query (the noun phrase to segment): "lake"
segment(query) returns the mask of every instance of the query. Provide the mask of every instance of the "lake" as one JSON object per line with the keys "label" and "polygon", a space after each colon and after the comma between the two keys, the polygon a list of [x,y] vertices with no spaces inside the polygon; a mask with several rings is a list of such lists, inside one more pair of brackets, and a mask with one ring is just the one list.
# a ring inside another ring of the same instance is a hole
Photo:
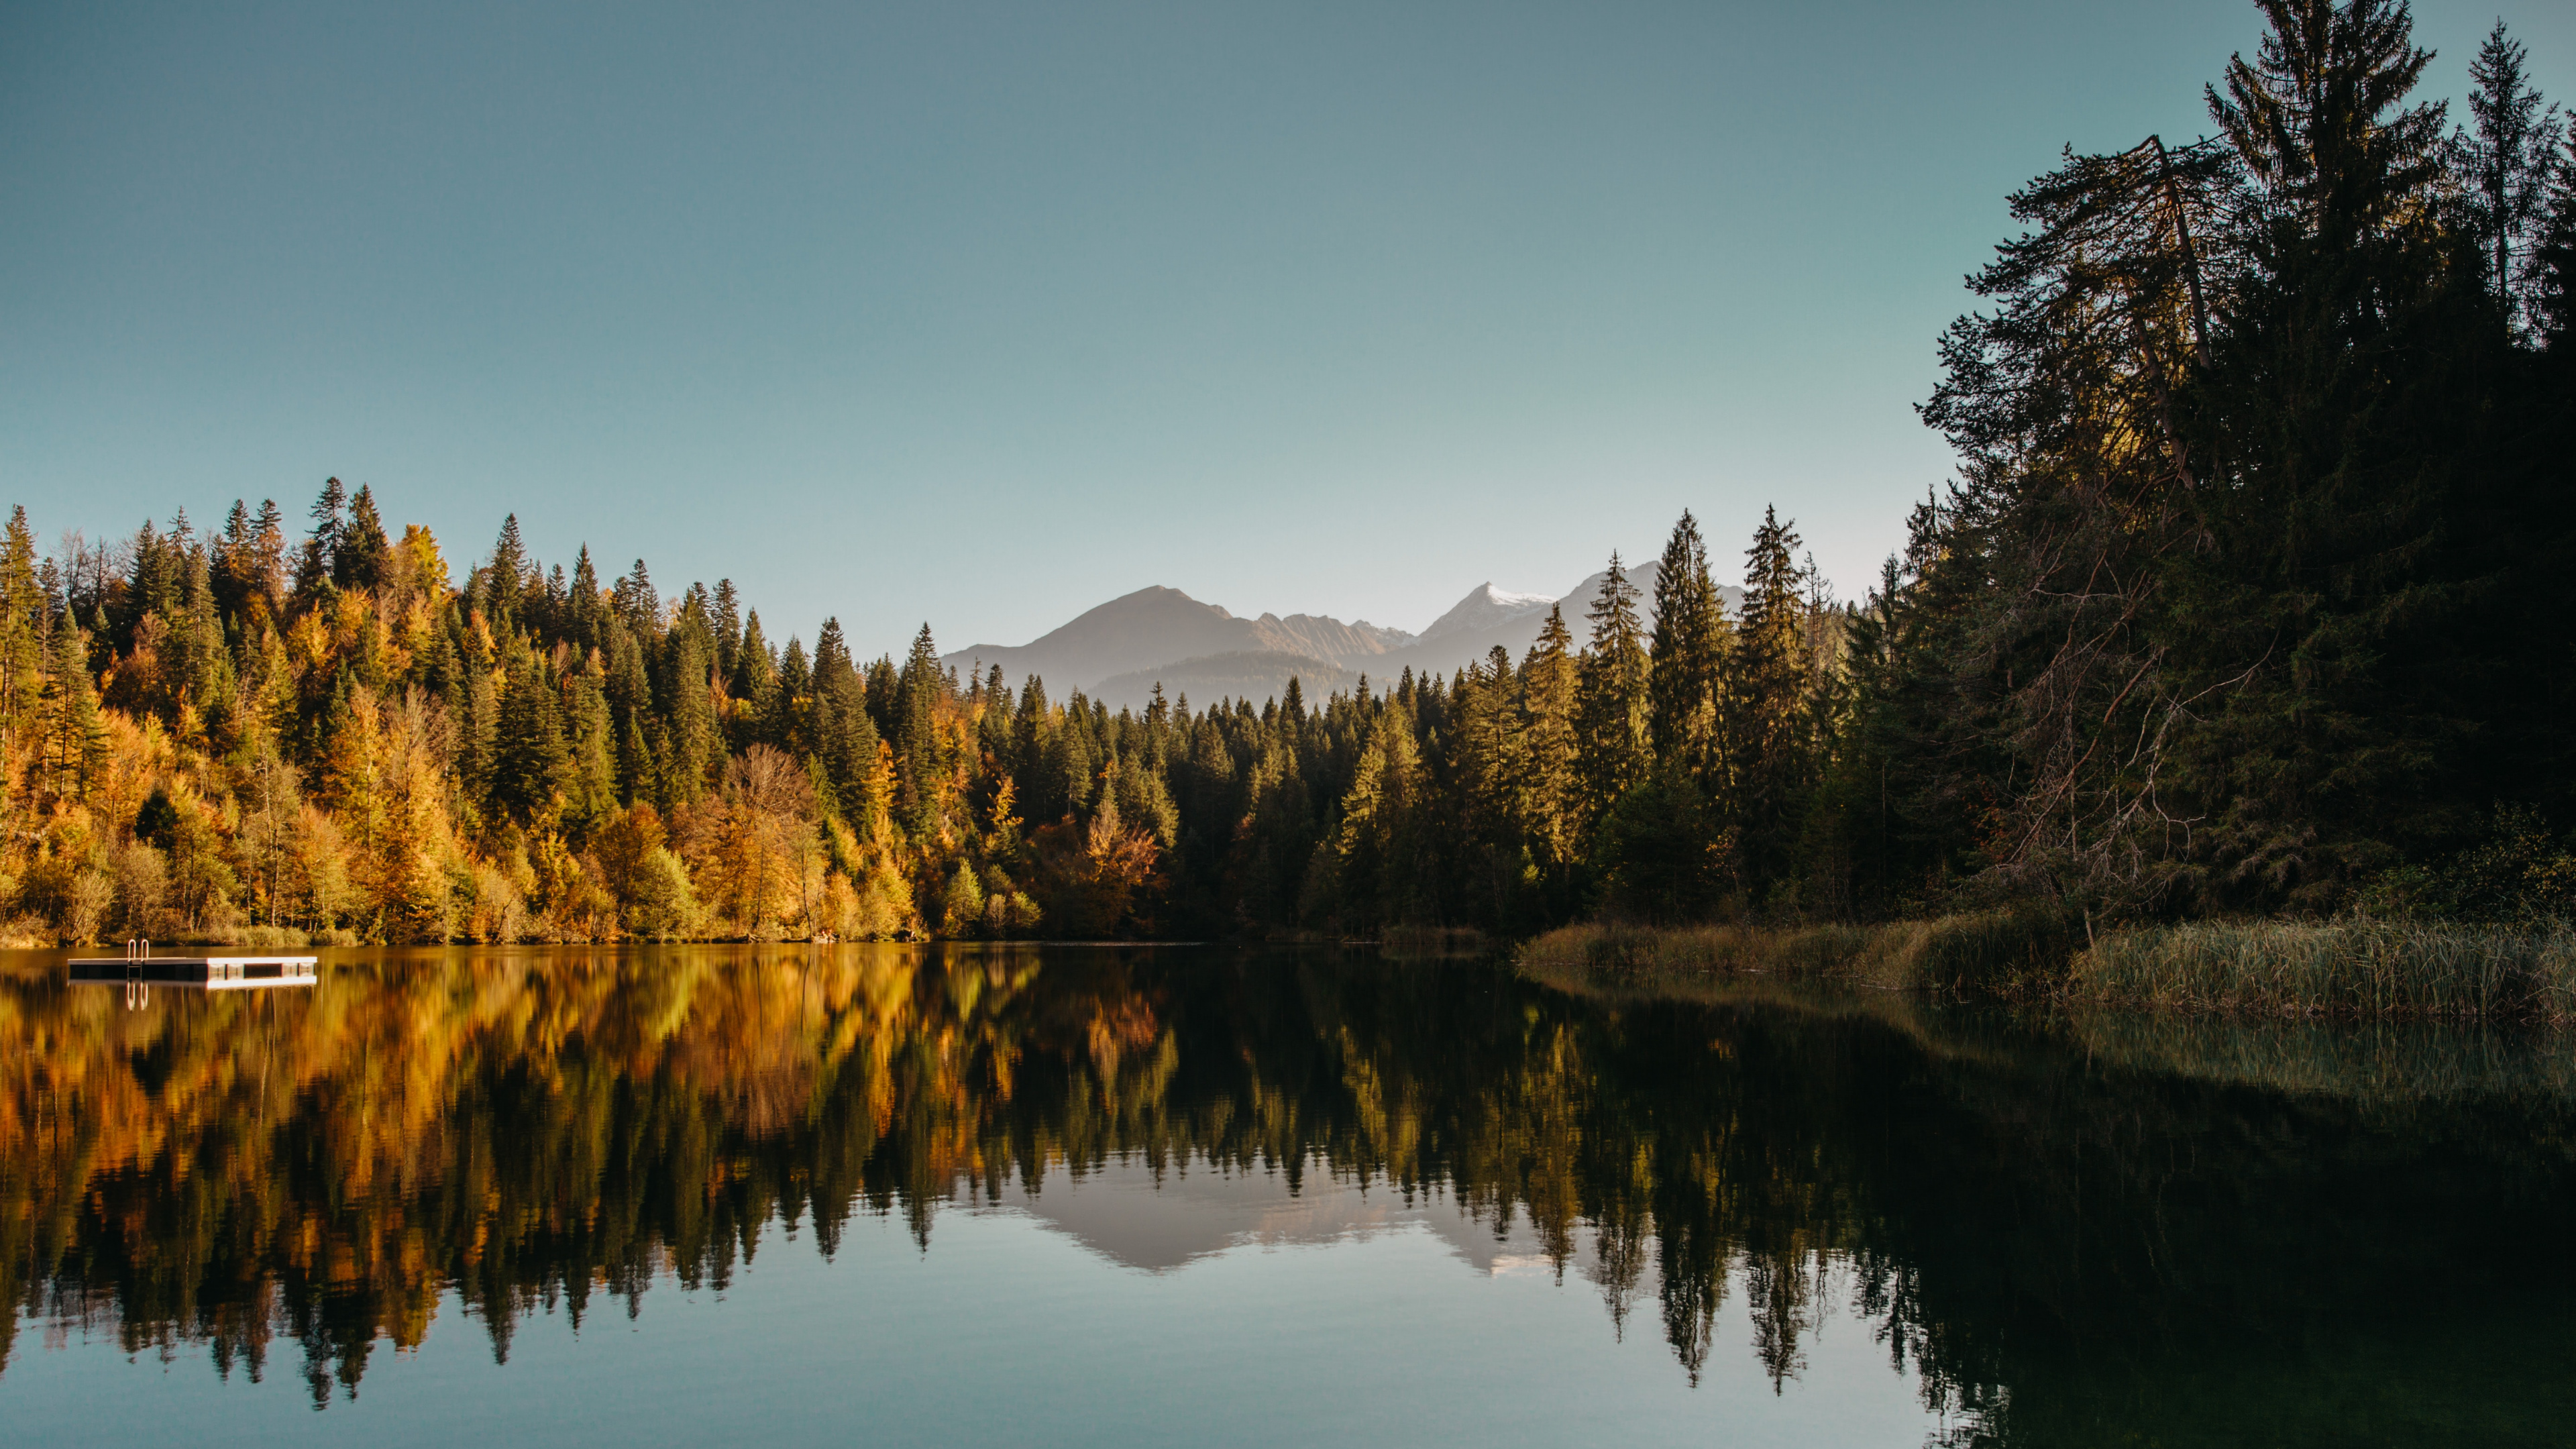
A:
{"label": "lake", "polygon": [[1492,964],[1329,950],[731,946],[332,951],[317,986],[224,993],[66,984],[60,954],[14,953],[0,972],[0,1414],[10,1442],[761,1442],[1165,1444],[2564,1444],[2576,1430],[2576,1070],[2566,1038],[2413,1026],[2252,1025],[1945,1007],[1906,998],[1714,986],[1692,1001],[1533,983]]}

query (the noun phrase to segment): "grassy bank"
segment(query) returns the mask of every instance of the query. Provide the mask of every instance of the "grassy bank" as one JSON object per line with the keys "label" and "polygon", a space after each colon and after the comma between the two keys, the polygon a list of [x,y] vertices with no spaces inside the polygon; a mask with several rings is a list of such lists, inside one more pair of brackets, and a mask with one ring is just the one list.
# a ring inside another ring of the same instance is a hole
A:
{"label": "grassy bank", "polygon": [[1928,921],[1777,928],[1730,925],[1664,928],[1598,922],[1559,929],[1525,944],[1517,958],[1524,969],[1543,977],[1579,972],[1600,983],[1645,989],[1734,976],[1839,983],[1889,990],[1944,991],[2192,1013],[2324,1018],[2576,1021],[2576,930],[2562,922],[2498,926],[2378,923],[2221,922],[2086,932],[2080,919],[2045,909],[2020,909],[1953,915]]}
{"label": "grassy bank", "polygon": [[2553,920],[2542,924],[2485,926],[2360,922],[2338,923],[2222,922],[2108,932],[2069,961],[2063,992],[2070,1000],[2188,1011],[2307,1017],[2576,1020],[2576,929]]}

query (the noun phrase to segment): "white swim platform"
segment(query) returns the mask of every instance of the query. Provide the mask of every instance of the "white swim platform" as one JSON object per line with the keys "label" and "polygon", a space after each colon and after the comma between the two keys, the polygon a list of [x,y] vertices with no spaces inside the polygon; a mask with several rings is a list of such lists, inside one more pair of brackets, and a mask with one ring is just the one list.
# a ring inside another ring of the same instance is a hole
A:
{"label": "white swim platform", "polygon": [[69,962],[69,981],[74,984],[145,984],[211,990],[233,990],[315,985],[318,980],[318,960],[315,956],[242,953],[161,956],[130,947],[126,955],[116,958],[76,958]]}

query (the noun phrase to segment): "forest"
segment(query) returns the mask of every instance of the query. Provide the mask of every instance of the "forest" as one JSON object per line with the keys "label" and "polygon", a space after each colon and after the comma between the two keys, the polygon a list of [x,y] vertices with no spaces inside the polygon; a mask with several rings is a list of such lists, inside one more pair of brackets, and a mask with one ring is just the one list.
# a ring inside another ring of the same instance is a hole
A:
{"label": "forest", "polygon": [[1837,600],[1774,511],[1743,549],[1743,607],[1721,607],[1718,546],[1684,513],[1645,597],[1618,566],[1582,619],[1553,618],[1529,654],[1311,699],[1165,701],[1115,714],[1077,692],[943,668],[926,623],[904,658],[857,659],[835,620],[780,645],[732,581],[661,595],[643,561],[604,580],[589,555],[541,566],[509,518],[487,554],[463,558],[334,478],[299,521],[272,502],[44,549],[23,506],[0,538],[0,937],[17,946],[137,938],[265,943],[723,939],[1373,937],[1411,929],[1522,935],[1592,916],[1653,922],[1883,920],[2020,900],[2082,908],[2088,921],[2258,916],[2489,919],[2575,915],[2576,641],[2563,596],[2576,560],[2576,138],[2500,24],[2476,53],[2463,115],[2419,92],[2428,62],[2402,2],[2262,0],[2271,33],[2205,90],[2211,135],[2076,155],[2010,198],[2021,228],[1969,282],[1979,302],[1940,339],[1944,378],[1920,411],[1960,458],[1862,600]]}

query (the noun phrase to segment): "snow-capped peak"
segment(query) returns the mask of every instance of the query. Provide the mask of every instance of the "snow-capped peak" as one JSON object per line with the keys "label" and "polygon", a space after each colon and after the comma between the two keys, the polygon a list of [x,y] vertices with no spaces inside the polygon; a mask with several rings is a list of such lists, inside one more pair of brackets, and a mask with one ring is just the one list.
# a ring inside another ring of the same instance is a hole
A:
{"label": "snow-capped peak", "polygon": [[1422,631],[1419,637],[1424,641],[1491,628],[1545,610],[1558,601],[1553,595],[1500,591],[1487,582],[1470,591],[1463,599]]}

